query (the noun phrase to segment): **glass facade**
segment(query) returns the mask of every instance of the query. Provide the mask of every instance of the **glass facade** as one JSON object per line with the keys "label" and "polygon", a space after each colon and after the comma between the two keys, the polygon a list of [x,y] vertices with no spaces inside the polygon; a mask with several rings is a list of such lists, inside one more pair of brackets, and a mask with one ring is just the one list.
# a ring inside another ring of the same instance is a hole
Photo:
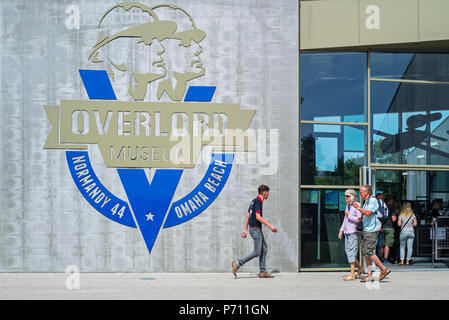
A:
{"label": "glass facade", "polygon": [[362,53],[318,53],[314,54],[302,54],[300,70],[301,76],[301,120],[343,122],[365,122],[366,96],[366,74],[367,70],[366,65],[366,54]]}
{"label": "glass facade", "polygon": [[344,249],[344,241],[337,238],[345,210],[344,190],[338,189],[301,189],[301,268],[319,268],[324,266],[338,268],[348,265]]}
{"label": "glass facade", "polygon": [[408,83],[396,82],[371,81],[371,107],[373,163],[396,164],[406,164],[449,165],[449,154],[447,150],[449,134],[447,133],[449,118],[449,84]]}
{"label": "glass facade", "polygon": [[370,63],[371,77],[385,79],[429,81],[442,82],[449,81],[449,54],[425,53],[370,53]]}
{"label": "glass facade", "polygon": [[416,212],[424,222],[433,202],[440,201],[441,214],[449,213],[449,154],[449,54],[439,53],[411,53],[339,52],[335,53],[304,53],[300,55],[301,95],[301,150],[301,268],[340,268],[348,266],[344,251],[344,242],[337,237],[344,215],[344,191],[349,188],[357,189],[360,184],[360,166],[374,167],[376,190],[393,196],[397,199],[412,201]]}
{"label": "glass facade", "polygon": [[301,185],[358,185],[359,177],[359,167],[365,164],[365,154],[366,126],[342,125],[312,124],[301,124],[301,142],[302,166]]}

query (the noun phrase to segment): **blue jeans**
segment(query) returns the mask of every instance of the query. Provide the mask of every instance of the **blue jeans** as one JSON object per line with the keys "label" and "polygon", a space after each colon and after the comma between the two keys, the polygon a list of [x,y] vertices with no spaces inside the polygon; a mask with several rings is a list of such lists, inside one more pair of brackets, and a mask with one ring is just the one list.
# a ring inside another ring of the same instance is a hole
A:
{"label": "blue jeans", "polygon": [[412,231],[402,231],[400,234],[400,259],[404,261],[405,253],[405,248],[407,245],[407,260],[410,260],[412,255],[413,249],[414,238],[415,236],[413,229]]}
{"label": "blue jeans", "polygon": [[266,262],[267,246],[263,234],[262,230],[260,229],[249,228],[249,232],[254,242],[254,250],[250,253],[241,259],[237,261],[238,265],[242,266],[249,261],[259,256],[259,266],[260,272],[266,272]]}

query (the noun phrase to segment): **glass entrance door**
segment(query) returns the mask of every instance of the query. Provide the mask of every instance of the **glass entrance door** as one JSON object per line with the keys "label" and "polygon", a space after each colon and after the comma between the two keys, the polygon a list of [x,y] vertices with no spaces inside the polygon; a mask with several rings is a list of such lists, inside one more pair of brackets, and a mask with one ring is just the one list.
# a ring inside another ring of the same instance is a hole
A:
{"label": "glass entrance door", "polygon": [[431,237],[431,221],[433,217],[449,215],[449,184],[448,182],[449,172],[445,171],[387,170],[377,170],[374,179],[376,182],[376,192],[385,194],[385,196],[390,195],[395,199],[394,209],[400,214],[402,205],[406,202],[409,202],[418,221],[418,225],[415,229],[415,238],[412,259],[430,257],[432,248]]}
{"label": "glass entrance door", "polygon": [[346,189],[326,188],[321,188],[317,189],[303,189],[301,192],[301,211],[302,215],[301,222],[301,268],[344,268],[348,267],[347,261],[344,248],[344,240],[338,239],[338,235],[344,216],[345,206],[344,193]]}
{"label": "glass entrance door", "polygon": [[[449,215],[449,171],[443,171],[391,170],[381,170],[377,169],[374,178],[376,189],[376,193],[381,193],[385,195],[390,195],[402,204],[403,202],[408,201],[412,203],[415,214],[423,219],[430,220],[431,215],[438,216]],[[431,214],[432,209],[435,211]]]}

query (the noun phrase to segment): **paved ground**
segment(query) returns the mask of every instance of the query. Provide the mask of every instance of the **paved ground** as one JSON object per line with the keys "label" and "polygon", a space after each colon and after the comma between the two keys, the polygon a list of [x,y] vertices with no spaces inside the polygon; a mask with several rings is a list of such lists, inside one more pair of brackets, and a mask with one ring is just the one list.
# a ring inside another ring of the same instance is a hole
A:
{"label": "paved ground", "polygon": [[288,300],[331,299],[449,299],[449,271],[422,270],[418,271],[409,268],[409,271],[394,270],[385,281],[366,284],[355,281],[347,282],[342,280],[344,272],[323,272],[277,273],[275,279],[258,279],[255,273],[240,273],[236,280],[231,273],[192,273],[186,274],[176,273],[128,274],[114,273],[80,274],[77,282],[77,274],[51,273],[40,274],[8,273],[0,274],[0,299],[140,299],[163,300],[227,300],[284,299]]}

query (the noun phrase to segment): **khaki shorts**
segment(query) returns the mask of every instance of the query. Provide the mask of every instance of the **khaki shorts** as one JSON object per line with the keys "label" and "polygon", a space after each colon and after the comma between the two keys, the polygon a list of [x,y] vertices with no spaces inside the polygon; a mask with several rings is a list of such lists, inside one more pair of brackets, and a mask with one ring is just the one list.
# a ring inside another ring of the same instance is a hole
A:
{"label": "khaki shorts", "polygon": [[370,257],[376,255],[376,247],[378,240],[378,236],[379,232],[366,232],[362,231],[361,234],[361,240],[362,256],[366,257]]}
{"label": "khaki shorts", "polygon": [[382,246],[386,246],[391,247],[394,245],[394,232],[395,232],[393,228],[384,228],[382,232]]}

